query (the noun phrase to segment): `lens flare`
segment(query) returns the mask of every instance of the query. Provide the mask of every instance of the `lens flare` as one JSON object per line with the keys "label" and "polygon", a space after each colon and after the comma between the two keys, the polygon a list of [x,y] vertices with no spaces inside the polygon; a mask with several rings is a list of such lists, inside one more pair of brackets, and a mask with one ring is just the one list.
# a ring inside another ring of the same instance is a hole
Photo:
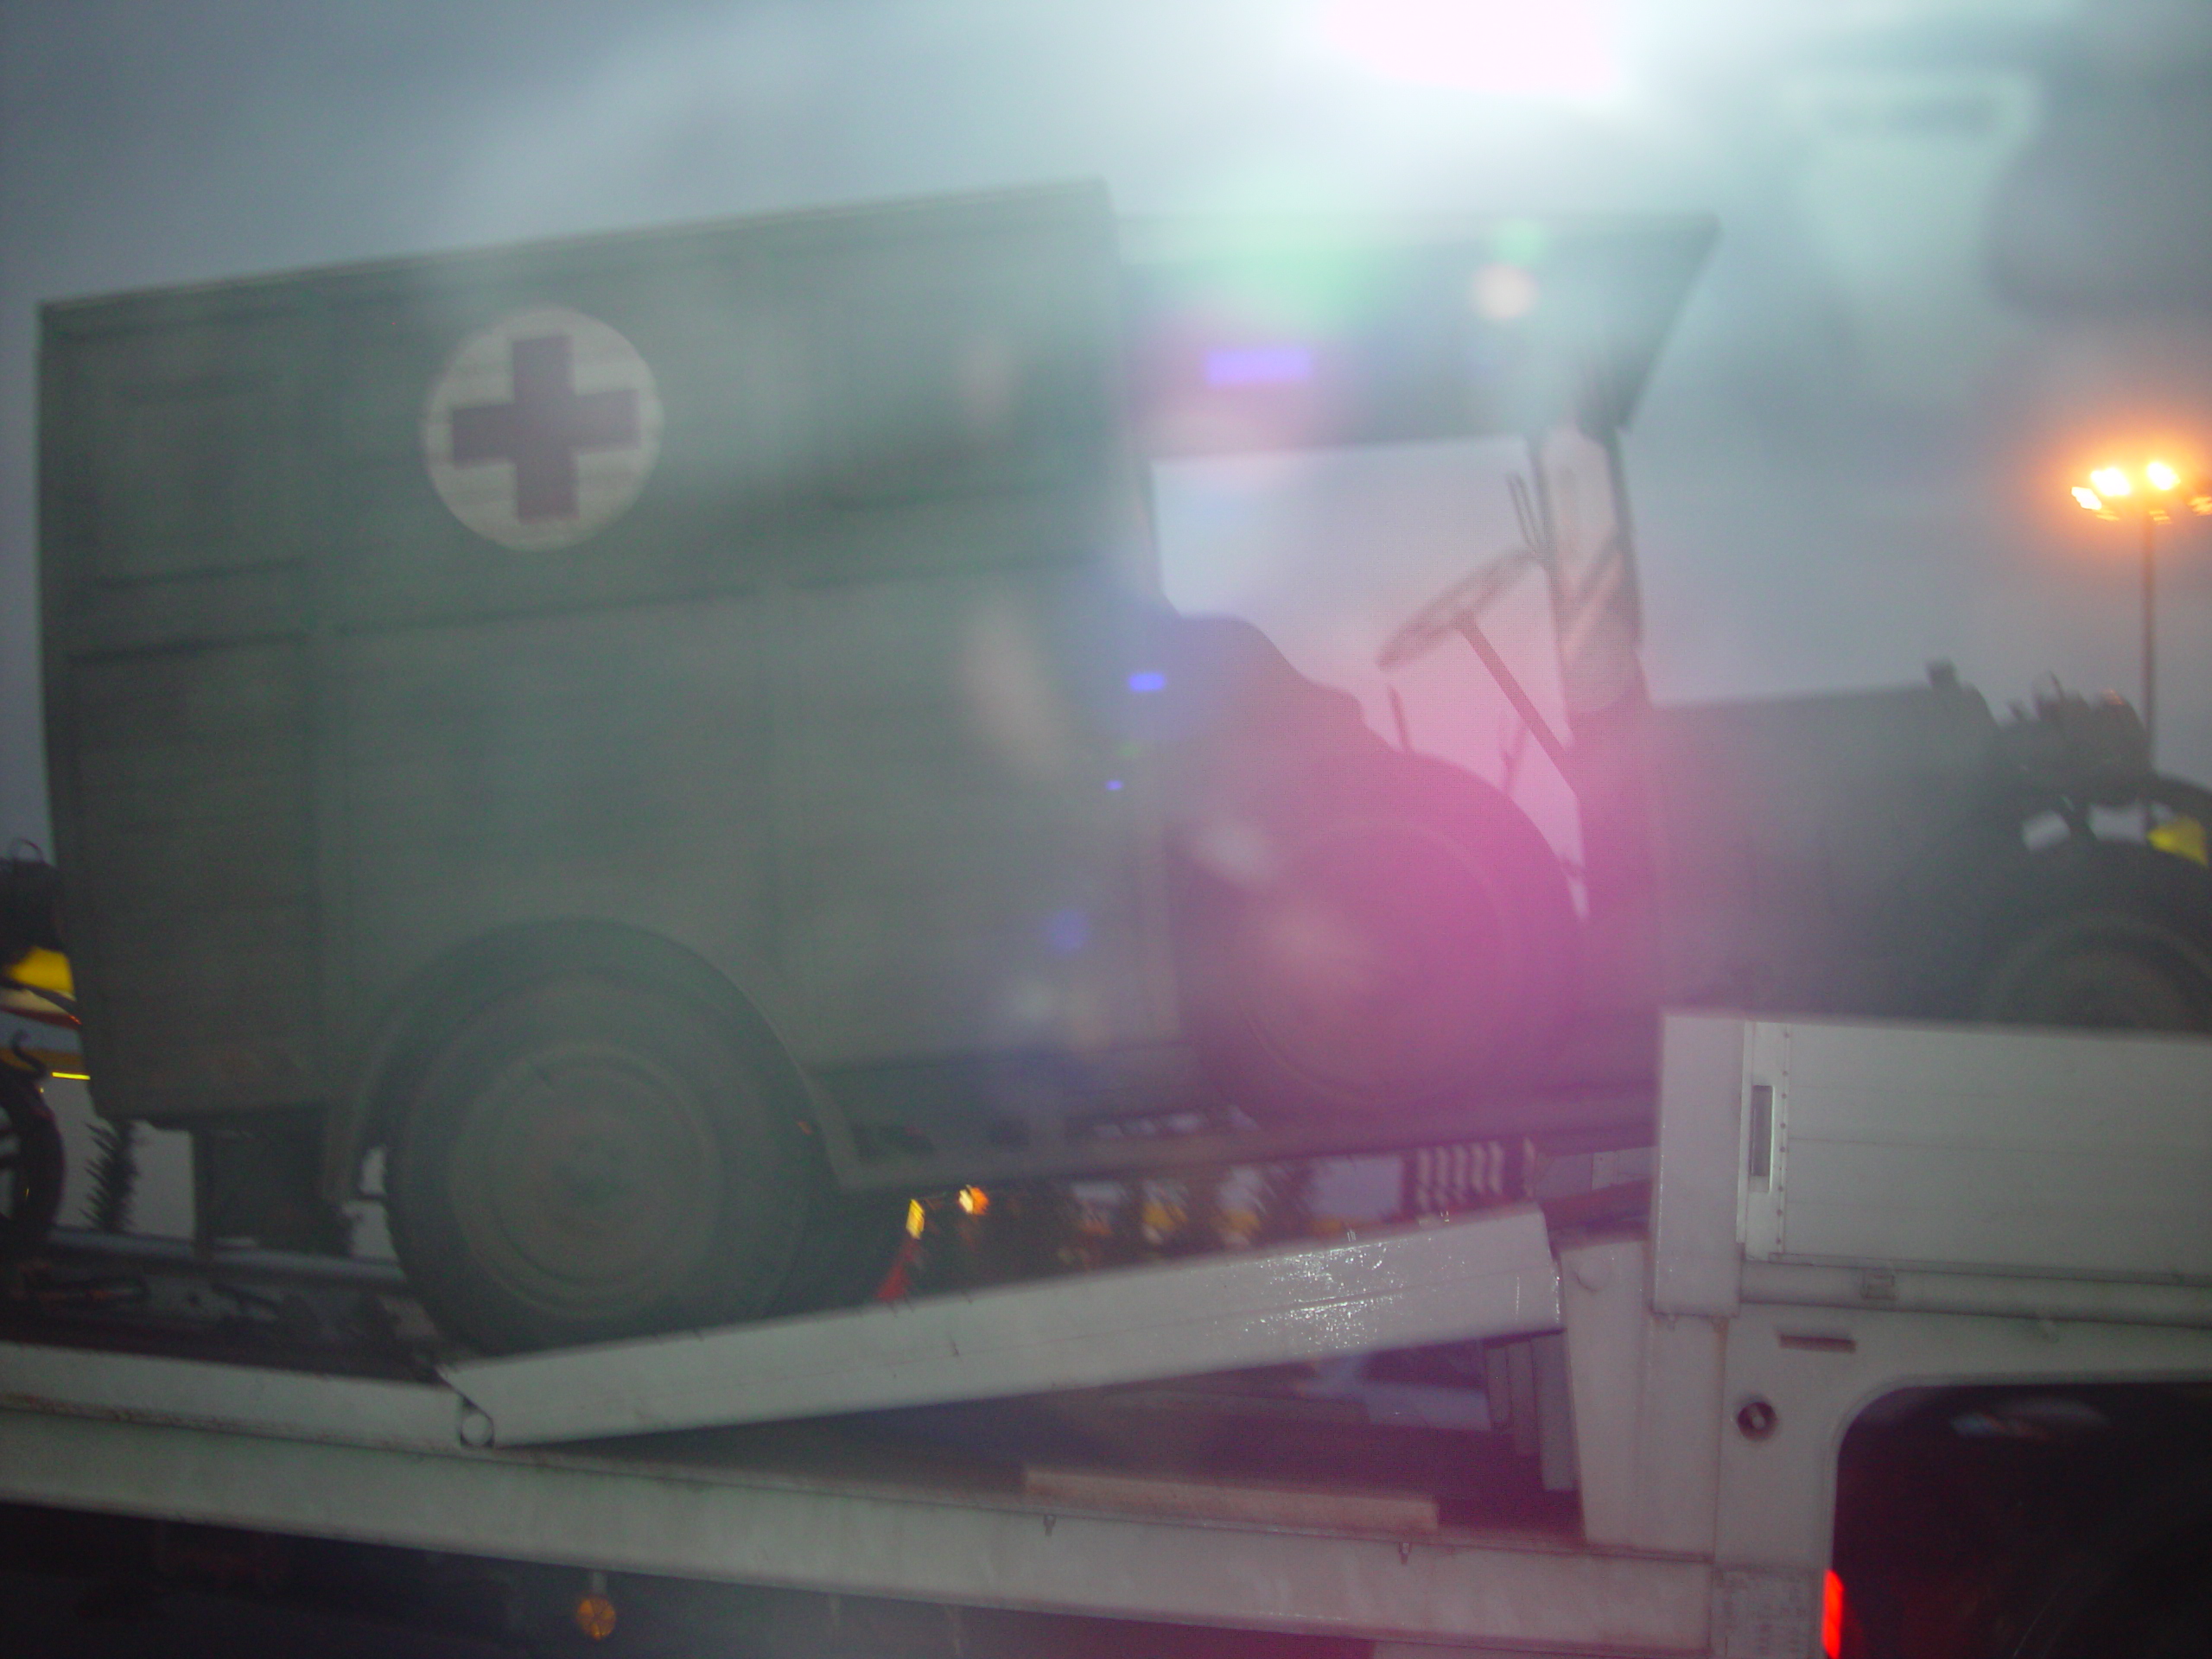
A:
{"label": "lens flare", "polygon": [[2173,490],[2179,482],[2179,475],[2175,469],[2164,461],[2155,460],[2147,463],[2145,470],[2146,478],[2152,486],[2162,492]]}
{"label": "lens flare", "polygon": [[1522,265],[1501,262],[1484,265],[1474,274],[1469,296],[1474,309],[1487,321],[1509,321],[1523,317],[1535,308],[1540,295],[1536,278]]}
{"label": "lens flare", "polygon": [[1323,40],[1347,58],[1394,80],[1510,97],[1582,99],[1604,96],[1619,90],[1622,75],[1609,6],[1598,0],[1552,0],[1537,6],[1522,0],[1332,0],[1320,16]]}
{"label": "lens flare", "polygon": [[1303,383],[1314,378],[1312,349],[1301,345],[1282,345],[1217,348],[1205,354],[1205,378],[1208,385],[1215,388],[1272,385]]}
{"label": "lens flare", "polygon": [[2106,467],[2091,473],[2090,482],[2097,493],[2106,498],[2125,497],[2132,493],[2132,485],[2126,474],[2117,467]]}

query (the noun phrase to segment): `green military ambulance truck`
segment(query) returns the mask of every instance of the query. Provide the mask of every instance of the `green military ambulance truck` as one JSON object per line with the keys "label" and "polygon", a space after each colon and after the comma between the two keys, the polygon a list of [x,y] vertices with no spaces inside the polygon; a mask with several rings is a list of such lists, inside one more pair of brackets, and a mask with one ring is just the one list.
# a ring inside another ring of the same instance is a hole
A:
{"label": "green military ambulance truck", "polygon": [[[43,317],[41,496],[48,754],[70,950],[99,1111],[192,1130],[201,1235],[323,1249],[371,1154],[408,1274],[444,1326],[482,1347],[538,1346],[741,1319],[849,1297],[881,1270],[902,1182],[1098,1166],[1160,1143],[1125,1126],[1195,1126],[1215,1154],[1467,1135],[1645,1111],[1662,1002],[2212,1026],[2212,912],[2201,866],[2146,843],[2099,843],[2094,805],[2195,811],[2202,798],[2152,774],[2127,711],[2059,703],[2009,728],[1957,685],[1732,709],[1654,711],[1644,695],[1618,437],[1712,237],[1702,222],[1567,226],[1394,239],[1322,232],[1197,252],[1124,250],[1103,189],[1077,186],[628,234],[52,305]],[[1155,455],[1505,434],[1529,437],[1528,547],[1413,619],[1395,654],[1482,632],[1482,607],[1522,565],[1549,582],[1567,729],[1555,733],[1488,651],[1573,787],[1581,810],[1586,914],[1545,838],[1497,789],[1370,734],[1351,698],[1304,680],[1249,626],[1174,616],[1156,593],[1146,479]],[[1503,261],[1520,273],[1520,306],[1475,304]],[[2032,852],[2021,827],[2048,812],[2079,833]]]}

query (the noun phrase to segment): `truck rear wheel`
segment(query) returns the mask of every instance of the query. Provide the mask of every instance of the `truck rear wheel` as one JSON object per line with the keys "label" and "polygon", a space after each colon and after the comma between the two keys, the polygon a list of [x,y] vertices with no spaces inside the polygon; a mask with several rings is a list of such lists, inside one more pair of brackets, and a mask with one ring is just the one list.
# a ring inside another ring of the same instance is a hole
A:
{"label": "truck rear wheel", "polygon": [[1998,1023],[2087,1028],[2212,1032],[2212,874],[2180,856],[2135,845],[2102,843],[2052,853],[2005,884],[1989,912],[1993,940],[1977,975],[1973,1014]]}
{"label": "truck rear wheel", "polygon": [[790,1267],[808,1201],[790,1084],[723,1020],[681,996],[580,973],[526,984],[469,1014],[447,1038],[407,1101],[391,1154],[387,1187],[394,1243],[414,1287],[441,1329],[487,1351],[557,1346],[753,1319],[769,1310]]}
{"label": "truck rear wheel", "polygon": [[1525,1079],[1549,1050],[1567,1002],[1575,944],[1574,916],[1563,872],[1539,831],[1505,796],[1471,776],[1434,761],[1388,753],[1318,772],[1266,815],[1267,855],[1243,881],[1194,874],[1183,910],[1185,990],[1190,1027],[1213,1071],[1239,1105],[1263,1118],[1344,1116],[1485,1091]]}

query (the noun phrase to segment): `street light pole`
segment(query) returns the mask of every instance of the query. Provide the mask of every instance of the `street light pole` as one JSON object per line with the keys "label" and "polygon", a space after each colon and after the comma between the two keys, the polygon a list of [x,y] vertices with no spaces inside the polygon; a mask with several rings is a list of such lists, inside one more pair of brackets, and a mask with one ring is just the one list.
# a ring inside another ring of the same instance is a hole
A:
{"label": "street light pole", "polygon": [[2155,519],[2146,502],[2139,508],[2142,534],[2141,568],[2142,606],[2142,715],[2146,743],[2146,753],[2155,761],[2156,701],[2156,607]]}

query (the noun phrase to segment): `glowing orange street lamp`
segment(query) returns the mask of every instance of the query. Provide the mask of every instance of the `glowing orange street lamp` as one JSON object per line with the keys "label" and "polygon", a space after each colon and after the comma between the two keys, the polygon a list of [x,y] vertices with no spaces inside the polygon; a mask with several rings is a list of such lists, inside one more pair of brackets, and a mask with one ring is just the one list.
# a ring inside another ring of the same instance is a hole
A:
{"label": "glowing orange street lamp", "polygon": [[2199,515],[2212,515],[2212,493],[2202,483],[2183,489],[2182,475],[2166,461],[2153,459],[2141,468],[2141,487],[2121,467],[2107,465],[2090,473],[2088,484],[2072,486],[2071,495],[2082,508],[2113,522],[2132,512],[2141,524],[2142,657],[2141,711],[2148,745],[2154,752],[2156,678],[2155,575],[2155,539],[2157,524],[2169,522],[2183,507]]}

